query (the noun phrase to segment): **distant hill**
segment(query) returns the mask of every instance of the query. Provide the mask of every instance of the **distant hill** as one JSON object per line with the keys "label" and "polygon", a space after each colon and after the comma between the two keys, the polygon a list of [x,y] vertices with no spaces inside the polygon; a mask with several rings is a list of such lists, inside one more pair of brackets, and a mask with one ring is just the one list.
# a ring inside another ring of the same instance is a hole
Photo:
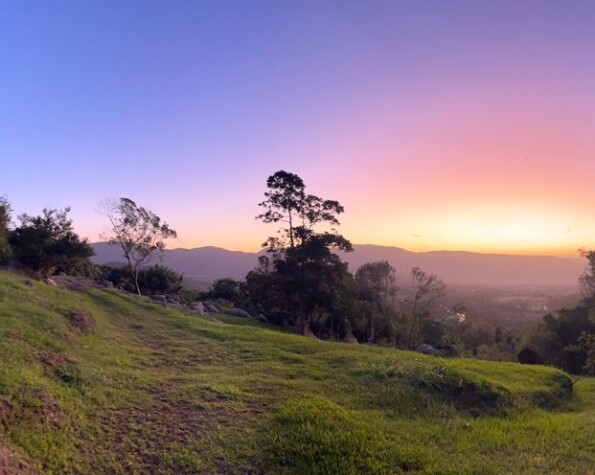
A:
{"label": "distant hill", "polygon": [[[354,245],[354,253],[341,253],[341,257],[349,263],[350,269],[354,272],[361,264],[381,260],[387,260],[396,268],[399,280],[404,280],[411,267],[421,267],[425,272],[438,274],[447,284],[456,285],[501,286],[527,286],[576,288],[577,280],[585,265],[581,259],[572,257],[564,258],[548,256],[529,256],[507,255],[452,251],[412,252],[396,247],[372,245]],[[257,266],[259,253],[232,251],[216,247],[209,246],[190,249],[173,249],[164,251],[162,263],[183,274],[189,282],[201,287],[218,278],[229,277],[242,280],[248,272]],[[91,244],[97,254],[92,260],[98,264],[112,264],[125,262],[118,248],[110,246],[104,242]]]}

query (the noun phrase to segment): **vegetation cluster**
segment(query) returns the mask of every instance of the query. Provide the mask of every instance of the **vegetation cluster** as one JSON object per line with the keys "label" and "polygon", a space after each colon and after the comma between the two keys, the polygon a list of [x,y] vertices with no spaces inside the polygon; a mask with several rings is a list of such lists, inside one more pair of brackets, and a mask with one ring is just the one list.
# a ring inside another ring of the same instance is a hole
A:
{"label": "vegetation cluster", "polygon": [[165,248],[166,240],[176,236],[176,232],[156,214],[127,198],[103,204],[103,212],[112,228],[106,239],[121,250],[127,264],[121,267],[93,266],[88,258],[94,253],[87,241],[76,235],[68,215],[69,210],[44,210],[40,216],[19,215],[19,224],[11,227],[10,204],[6,198],[0,199],[0,260],[22,269],[35,277],[47,280],[55,274],[83,275],[100,283],[139,294],[164,296],[190,306],[196,301],[216,303],[219,308],[240,308],[279,328],[328,340],[341,340],[423,351],[429,354],[447,356],[464,355],[496,360],[515,360],[522,349],[534,353],[526,362],[551,364],[576,374],[593,372],[595,365],[595,251],[582,251],[589,264],[580,281],[585,296],[580,305],[546,315],[541,324],[528,331],[501,327],[474,319],[463,302],[446,299],[446,285],[439,277],[417,268],[410,269],[410,285],[397,288],[394,268],[388,261],[368,262],[352,273],[336,251],[350,252],[353,246],[338,230],[344,208],[338,201],[325,199],[307,192],[305,182],[297,175],[281,170],[268,177],[265,198],[259,205],[264,210],[256,219],[278,226],[276,234],[267,238],[263,245],[266,252],[242,282],[227,278],[215,281],[206,293],[183,289],[183,275],[158,264],[149,265]]}

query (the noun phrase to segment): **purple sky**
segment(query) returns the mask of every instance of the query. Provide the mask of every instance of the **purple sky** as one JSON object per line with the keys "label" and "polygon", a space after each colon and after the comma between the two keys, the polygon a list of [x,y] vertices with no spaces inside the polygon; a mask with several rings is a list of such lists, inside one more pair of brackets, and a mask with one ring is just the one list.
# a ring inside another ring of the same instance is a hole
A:
{"label": "purple sky", "polygon": [[70,207],[79,232],[95,241],[106,222],[96,211],[100,200],[127,196],[157,212],[178,230],[180,238],[172,246],[218,245],[232,249],[256,250],[273,228],[255,223],[267,176],[282,168],[301,175],[312,193],[338,200],[346,207],[342,230],[353,242],[386,244],[421,250],[446,248],[506,252],[573,254],[578,246],[595,246],[595,220],[591,209],[595,198],[595,2],[531,1],[309,1],[47,1],[5,0],[0,7],[0,194],[6,194],[17,212],[37,213],[44,207]]}

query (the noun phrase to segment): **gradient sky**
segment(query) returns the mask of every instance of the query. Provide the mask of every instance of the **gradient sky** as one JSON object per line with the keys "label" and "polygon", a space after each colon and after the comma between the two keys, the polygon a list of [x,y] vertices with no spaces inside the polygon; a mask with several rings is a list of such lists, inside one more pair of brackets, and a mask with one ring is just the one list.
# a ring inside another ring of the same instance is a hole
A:
{"label": "gradient sky", "polygon": [[107,224],[96,211],[101,200],[126,196],[156,212],[178,230],[179,238],[170,247],[214,245],[237,250],[256,250],[275,227],[255,222],[267,176],[282,168],[302,176],[310,192],[345,205],[341,231],[353,242],[393,245],[415,250],[445,249],[534,254],[575,255],[578,247],[595,247],[595,1],[583,1],[292,1],[55,1],[1,0],[0,5],[0,194],[6,194],[17,213],[37,213],[44,207],[71,207],[77,231],[95,241]]}

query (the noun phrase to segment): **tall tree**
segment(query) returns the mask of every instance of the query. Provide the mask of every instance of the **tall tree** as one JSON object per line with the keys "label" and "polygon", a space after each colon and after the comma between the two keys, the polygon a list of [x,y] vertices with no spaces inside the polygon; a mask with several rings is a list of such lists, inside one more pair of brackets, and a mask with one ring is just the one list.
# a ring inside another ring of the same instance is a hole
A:
{"label": "tall tree", "polygon": [[325,223],[330,226],[330,235],[339,237],[334,227],[340,225],[337,216],[344,212],[344,208],[335,200],[326,200],[311,194],[306,194],[304,182],[298,175],[281,170],[268,177],[267,182],[268,191],[265,192],[265,200],[258,205],[265,208],[265,212],[256,217],[266,223],[274,223],[281,222],[286,223],[286,227],[279,229],[277,237],[269,237],[263,246],[272,251],[298,247],[312,235],[314,226],[321,223]]}
{"label": "tall tree", "polygon": [[389,315],[397,289],[395,281],[395,269],[390,265],[388,261],[380,261],[363,264],[356,272],[355,278],[360,298],[367,303],[368,319],[368,341],[372,343],[375,341],[375,319],[383,318],[388,328],[392,330],[392,322]]}
{"label": "tall tree", "polygon": [[107,236],[109,244],[120,247],[126,260],[137,293],[141,295],[141,289],[139,283],[139,272],[142,265],[147,263],[156,256],[161,255],[165,247],[165,240],[177,237],[176,231],[172,229],[155,214],[151,211],[139,206],[132,200],[128,198],[121,198],[116,202],[103,204],[104,214],[108,217],[111,227],[111,234]]}
{"label": "tall tree", "polygon": [[19,216],[20,225],[11,232],[10,239],[14,259],[21,265],[42,278],[48,278],[58,269],[69,271],[75,270],[89,264],[88,258],[94,254],[93,250],[85,239],[81,239],[73,230],[72,221],[68,217],[70,207],[63,210],[44,209],[41,215],[32,217],[26,214]]}
{"label": "tall tree", "polygon": [[11,216],[10,217],[11,209],[10,204],[5,196],[0,196],[0,264],[6,260],[10,254],[9,233],[10,235],[9,227]]}
{"label": "tall tree", "polygon": [[[278,231],[277,236],[270,237],[262,244],[272,256],[272,269],[276,282],[275,286],[283,295],[282,299],[286,306],[298,315],[298,324],[302,332],[306,332],[309,326],[309,321],[316,308],[324,308],[323,300],[329,296],[328,290],[332,287],[330,279],[341,278],[347,270],[333,250],[352,251],[351,243],[336,231],[335,227],[339,225],[338,217],[345,209],[336,201],[323,199],[317,196],[306,193],[304,182],[298,175],[281,170],[268,177],[264,201],[258,204],[266,210],[256,218],[266,223],[286,223]],[[318,231],[319,226],[326,226],[326,230]]]}

